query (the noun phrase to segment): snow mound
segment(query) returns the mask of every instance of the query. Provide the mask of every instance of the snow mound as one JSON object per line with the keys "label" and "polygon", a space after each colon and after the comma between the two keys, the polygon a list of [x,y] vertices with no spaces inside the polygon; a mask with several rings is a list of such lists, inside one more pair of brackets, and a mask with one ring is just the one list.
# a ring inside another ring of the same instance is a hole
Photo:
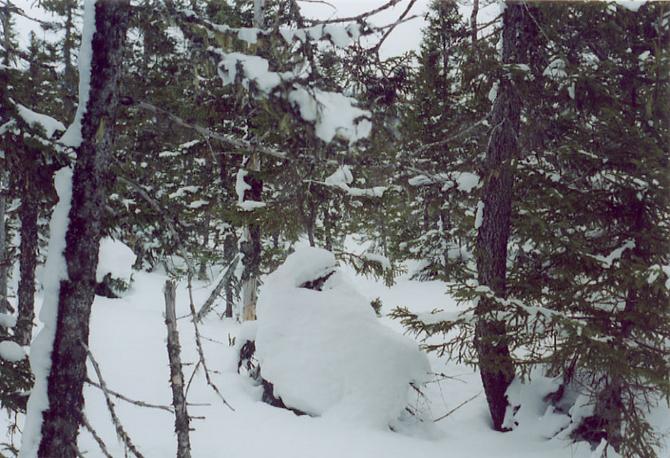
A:
{"label": "snow mound", "polygon": [[508,407],[503,425],[508,428],[518,430],[523,430],[526,434],[543,437],[547,439],[554,437],[570,424],[570,416],[557,410],[545,397],[558,391],[561,381],[557,378],[546,377],[535,373],[532,381],[522,382],[516,377],[506,391],[510,407]]}
{"label": "snow mound", "polygon": [[27,356],[25,350],[19,345],[15,342],[7,340],[0,342],[0,359],[11,362],[17,362],[22,360]]}
{"label": "snow mound", "polygon": [[[408,404],[408,396],[411,382],[425,382],[430,368],[428,360],[413,341],[387,328],[379,322],[369,302],[345,281],[342,274],[336,270],[337,262],[332,253],[319,248],[302,247],[287,258],[286,262],[268,277],[260,296],[257,308],[256,356],[260,364],[262,377],[274,384],[274,392],[286,405],[307,413],[368,426],[384,428],[397,419]],[[299,286],[328,276],[320,291]]]}
{"label": "snow mound", "polygon": [[122,280],[129,284],[132,273],[132,267],[136,260],[136,256],[132,250],[122,242],[108,237],[106,237],[100,240],[99,257],[96,275],[96,281],[101,282],[108,273],[114,278]]}

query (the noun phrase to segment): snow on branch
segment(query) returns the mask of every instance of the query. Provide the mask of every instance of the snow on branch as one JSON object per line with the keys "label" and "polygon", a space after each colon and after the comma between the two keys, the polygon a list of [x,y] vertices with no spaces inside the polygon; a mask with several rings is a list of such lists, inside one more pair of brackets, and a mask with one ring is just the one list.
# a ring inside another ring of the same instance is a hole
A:
{"label": "snow on branch", "polygon": [[350,166],[346,165],[341,165],[335,172],[329,176],[322,182],[315,182],[330,187],[340,189],[352,197],[372,197],[377,198],[382,197],[389,188],[386,186],[377,186],[370,188],[363,188],[351,187],[350,185],[354,180]]}
{"label": "snow on branch", "polygon": [[299,28],[277,27],[265,29],[256,27],[231,27],[225,24],[217,24],[200,17],[190,9],[182,9],[177,11],[185,18],[202,26],[211,31],[235,35],[240,40],[250,44],[257,44],[259,36],[270,36],[278,34],[289,44],[298,41],[304,43],[312,41],[328,41],[334,46],[342,48],[347,47],[363,35],[373,30],[365,24],[349,21],[342,21],[352,23],[345,25],[335,25],[331,23],[321,23]]}
{"label": "snow on branch", "polygon": [[[204,49],[218,60],[218,73],[224,85],[237,83],[249,90],[258,91],[255,95],[264,98],[272,97],[283,99],[296,110],[302,119],[315,125],[315,135],[326,143],[330,142],[336,137],[346,140],[351,144],[368,136],[371,130],[371,112],[358,108],[356,99],[337,92],[325,91],[300,82],[297,71],[273,72],[269,61],[259,56],[236,52],[230,52],[218,47],[210,46]],[[362,29],[358,24],[351,24],[342,28],[326,24],[296,29],[276,30],[284,40],[291,43],[295,40],[329,40],[336,45],[349,45],[361,35]],[[167,0],[166,5],[173,16],[203,29],[209,34],[236,32],[239,38],[249,43],[255,43],[259,34],[268,32],[258,28],[247,28],[235,29],[225,25],[218,25],[200,17],[192,11],[177,8],[173,1]],[[187,38],[194,42],[202,43],[201,39],[184,24],[180,24]]]}
{"label": "snow on branch", "polygon": [[471,172],[452,171],[443,173],[433,174],[422,173],[413,177],[408,180],[408,185],[415,187],[425,186],[435,184],[443,184],[442,190],[456,189],[468,193],[480,186],[480,180],[479,176]]}
{"label": "snow on branch", "polygon": [[327,143],[338,137],[348,140],[350,144],[367,137],[371,131],[370,112],[357,107],[356,99],[337,92],[332,92],[306,86],[296,83],[297,74],[290,72],[271,72],[269,61],[261,57],[237,52],[228,53],[218,48],[209,47],[209,51],[219,56],[218,73],[225,86],[238,82],[248,90],[252,86],[264,96],[275,95],[274,91],[280,87],[288,88],[286,98],[291,105],[296,108],[302,118],[307,122],[314,123],[316,136]]}

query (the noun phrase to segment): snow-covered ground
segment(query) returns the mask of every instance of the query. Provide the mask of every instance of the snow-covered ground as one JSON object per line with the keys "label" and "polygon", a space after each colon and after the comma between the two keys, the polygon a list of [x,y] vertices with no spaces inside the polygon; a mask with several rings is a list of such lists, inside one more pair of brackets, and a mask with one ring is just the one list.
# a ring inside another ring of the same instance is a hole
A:
{"label": "snow-covered ground", "polygon": [[[511,457],[576,458],[592,456],[588,445],[547,438],[562,421],[560,416],[548,414],[532,403],[524,409],[519,428],[509,433],[496,433],[490,429],[485,397],[481,394],[446,418],[435,423],[430,422],[482,391],[479,375],[471,369],[430,356],[432,371],[453,377],[429,384],[424,390],[427,399],[419,400],[415,394],[413,402],[423,409],[427,422],[409,424],[395,432],[387,428],[344,421],[339,417],[298,416],[291,412],[261,402],[262,388],[247,377],[237,373],[237,349],[231,344],[241,330],[240,325],[229,319],[221,319],[212,312],[201,325],[208,365],[215,373],[213,379],[234,411],[227,408],[205,382],[201,374],[195,377],[188,394],[190,415],[205,418],[192,420],[191,440],[194,458],[227,458],[284,457],[288,458],[371,457]],[[171,402],[162,288],[167,277],[159,273],[135,272],[132,289],[121,300],[96,297],[93,310],[90,347],[99,362],[108,387],[131,398],[168,406]],[[400,304],[421,313],[438,307],[453,311],[456,303],[444,293],[446,287],[439,282],[419,282],[402,275],[390,289],[375,279],[356,276],[351,269],[344,268],[344,273],[364,297],[382,299],[384,314]],[[137,447],[146,458],[174,456],[176,448],[173,416],[167,411],[139,407],[116,399],[115,403],[120,419]],[[117,439],[101,392],[96,387],[86,386],[86,417],[106,442],[113,456],[124,456],[123,444]],[[177,312],[179,328],[185,363],[197,362],[192,323],[188,319],[187,290],[182,282],[177,290]],[[82,430],[79,447],[89,457],[103,457],[90,433]],[[194,292],[196,306],[202,305],[215,285],[197,281]],[[387,318],[380,318],[382,324],[402,333],[400,324]],[[184,366],[185,377],[190,376],[194,366]],[[0,424],[4,434],[6,418]],[[92,366],[88,374],[95,380]],[[670,430],[670,421],[664,426]]]}

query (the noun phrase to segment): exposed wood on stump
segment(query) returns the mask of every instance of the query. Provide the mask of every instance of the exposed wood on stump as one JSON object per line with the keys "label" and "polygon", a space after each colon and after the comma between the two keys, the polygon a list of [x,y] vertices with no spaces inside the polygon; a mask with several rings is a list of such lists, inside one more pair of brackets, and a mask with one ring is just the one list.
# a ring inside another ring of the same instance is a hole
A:
{"label": "exposed wood on stump", "polygon": [[165,321],[167,328],[167,347],[170,369],[170,383],[172,391],[175,417],[175,431],[177,435],[177,458],[190,458],[189,417],[184,392],[184,379],[182,370],[181,353],[175,308],[176,296],[176,286],[174,282],[167,280],[164,288],[165,306]]}
{"label": "exposed wood on stump", "polygon": [[[521,99],[513,82],[506,76],[502,76],[491,116],[493,126],[490,136],[484,167],[485,183],[481,199],[484,203],[482,223],[478,231],[476,253],[479,284],[488,286],[500,298],[506,297],[506,265],[512,203],[513,174],[512,161],[518,154],[518,138],[520,119]],[[494,315],[501,307],[494,299],[481,297],[476,309],[475,345],[478,355],[480,372],[492,419],[494,429],[501,431],[507,405],[506,391],[514,376],[514,367],[509,350],[505,323],[496,319]],[[525,59],[527,41],[524,35],[524,24],[527,11],[524,3],[508,2],[503,17],[503,41],[502,64],[523,63]]]}
{"label": "exposed wood on stump", "polygon": [[58,311],[47,392],[50,406],[43,414],[42,437],[38,452],[39,457],[75,458],[77,438],[82,419],[83,403],[83,385],[86,378],[86,345],[88,341],[90,312],[94,297],[102,215],[113,177],[109,174],[113,139],[113,129],[118,101],[117,89],[129,13],[129,0],[102,1],[95,4],[95,31],[92,40],[91,80],[89,98],[81,126],[82,142],[78,148],[72,182],[72,200],[66,237],[65,259],[69,279],[61,281],[58,302]]}
{"label": "exposed wood on stump", "polygon": [[[245,229],[245,235],[243,240],[240,244],[240,252],[245,256],[241,259],[244,266],[241,280],[242,284],[242,321],[256,320],[256,310],[257,296],[259,281],[261,257],[261,241],[260,226],[256,223],[250,223]],[[248,161],[248,169],[251,173],[246,176],[245,180],[251,188],[244,191],[244,200],[261,201],[263,182],[254,176],[254,172],[260,171],[260,158],[258,154],[252,154]]]}

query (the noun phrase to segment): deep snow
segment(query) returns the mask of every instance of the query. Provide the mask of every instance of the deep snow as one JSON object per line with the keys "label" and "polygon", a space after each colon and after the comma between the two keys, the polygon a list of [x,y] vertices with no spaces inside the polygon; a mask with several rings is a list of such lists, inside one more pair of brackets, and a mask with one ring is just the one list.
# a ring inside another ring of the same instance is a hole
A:
{"label": "deep snow", "polygon": [[[296,458],[385,457],[392,458],[453,457],[457,458],[496,457],[591,458],[592,452],[586,444],[573,444],[565,440],[547,438],[563,419],[551,413],[548,417],[531,393],[541,393],[551,381],[539,380],[537,388],[516,396],[530,398],[516,416],[520,424],[510,433],[501,434],[491,430],[483,393],[440,422],[407,423],[396,432],[374,425],[363,425],[338,418],[298,416],[289,411],[272,407],[261,402],[262,388],[244,375],[238,375],[236,347],[231,344],[241,331],[241,326],[230,319],[221,320],[212,312],[201,326],[207,358],[215,382],[235,411],[228,410],[206,384],[201,374],[195,378],[188,394],[190,415],[207,417],[193,420],[191,440],[194,458],[253,458],[257,457]],[[121,300],[96,297],[92,317],[90,346],[101,366],[104,378],[110,388],[132,398],[168,406],[171,400],[164,319],[163,286],[167,276],[160,273],[135,272],[133,286]],[[444,293],[445,285],[439,282],[419,282],[402,275],[391,289],[375,279],[356,276],[351,269],[344,268],[344,276],[368,299],[381,298],[384,314],[400,304],[424,314],[438,307],[454,314],[456,304]],[[437,418],[482,391],[479,375],[471,369],[429,355],[432,371],[452,377],[428,384],[425,390],[426,400],[414,395],[410,402],[422,409],[429,418]],[[175,456],[174,416],[165,411],[139,407],[116,399],[117,413],[139,450],[148,458]],[[96,387],[86,386],[86,416],[116,457],[124,456],[123,445],[117,440],[102,395]],[[185,363],[197,362],[192,323],[186,318],[188,307],[186,284],[180,283],[177,293],[177,312],[179,328]],[[91,435],[82,429],[79,448],[89,457],[102,457]],[[194,293],[196,306],[202,305],[215,285],[196,281]],[[655,414],[658,425],[665,431],[670,430],[667,410],[660,409]],[[391,329],[402,332],[400,324],[385,317],[378,320]],[[185,377],[190,376],[194,366],[188,364],[184,369]],[[2,417],[0,428],[4,436],[7,419]],[[90,377],[95,380],[95,372],[89,367]]]}

